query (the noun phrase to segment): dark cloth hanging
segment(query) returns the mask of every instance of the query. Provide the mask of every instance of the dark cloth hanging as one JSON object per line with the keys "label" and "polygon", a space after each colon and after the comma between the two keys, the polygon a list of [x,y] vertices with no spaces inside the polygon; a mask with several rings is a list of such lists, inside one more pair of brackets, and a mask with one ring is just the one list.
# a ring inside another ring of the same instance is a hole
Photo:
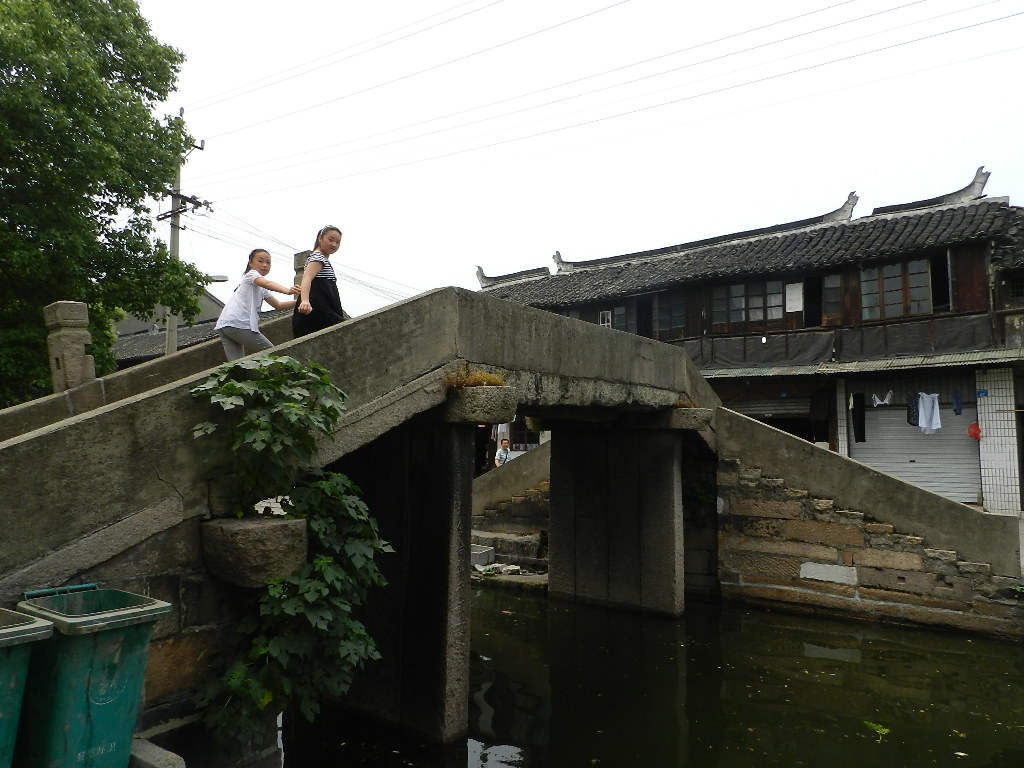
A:
{"label": "dark cloth hanging", "polygon": [[812,421],[828,421],[832,404],[832,391],[826,388],[817,391],[811,396],[810,403],[809,416]]}
{"label": "dark cloth hanging", "polygon": [[865,429],[865,407],[866,397],[864,393],[854,393],[852,396],[852,405],[851,412],[853,429],[855,442],[860,443],[866,442]]}
{"label": "dark cloth hanging", "polygon": [[915,393],[907,396],[907,423],[914,426],[919,426],[919,401],[918,394]]}
{"label": "dark cloth hanging", "polygon": [[952,408],[954,415],[962,415],[963,400],[961,390],[954,390],[952,394]]}

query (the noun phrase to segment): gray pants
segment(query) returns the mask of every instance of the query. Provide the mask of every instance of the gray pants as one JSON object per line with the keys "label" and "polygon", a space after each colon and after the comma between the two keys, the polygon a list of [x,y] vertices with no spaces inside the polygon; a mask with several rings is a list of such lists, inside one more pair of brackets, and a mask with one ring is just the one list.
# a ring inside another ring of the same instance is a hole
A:
{"label": "gray pants", "polygon": [[228,326],[217,329],[228,361],[236,360],[247,354],[271,348],[273,343],[261,333]]}

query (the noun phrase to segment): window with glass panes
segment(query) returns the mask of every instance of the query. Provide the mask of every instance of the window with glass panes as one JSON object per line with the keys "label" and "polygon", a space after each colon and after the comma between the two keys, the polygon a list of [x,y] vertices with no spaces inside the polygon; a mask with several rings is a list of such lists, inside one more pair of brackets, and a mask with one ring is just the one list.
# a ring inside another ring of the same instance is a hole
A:
{"label": "window with glass panes", "polygon": [[761,324],[784,320],[784,290],[782,281],[759,281],[749,283],[724,286],[717,286],[712,289],[712,324],[748,323]]}
{"label": "window with glass panes", "polygon": [[905,316],[931,313],[932,309],[929,263],[927,258],[874,267],[861,268],[861,303],[863,320],[887,319]]}
{"label": "window with glass panes", "polygon": [[837,321],[840,316],[842,303],[841,300],[841,274],[825,275],[822,279],[822,320]]}
{"label": "window with glass panes", "polygon": [[685,305],[682,291],[669,291],[657,295],[657,311],[655,316],[657,337],[662,339],[680,337],[684,335],[685,321]]}
{"label": "window with glass panes", "polygon": [[636,324],[635,311],[632,306],[618,306],[613,308],[612,313],[612,328],[631,333],[636,333]]}

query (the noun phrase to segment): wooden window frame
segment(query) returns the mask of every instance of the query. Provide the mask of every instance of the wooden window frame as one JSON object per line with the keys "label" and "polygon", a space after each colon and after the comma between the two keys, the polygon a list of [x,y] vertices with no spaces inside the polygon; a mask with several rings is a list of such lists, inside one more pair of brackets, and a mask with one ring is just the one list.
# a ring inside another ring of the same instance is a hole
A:
{"label": "wooden window frame", "polygon": [[785,325],[785,282],[779,279],[754,281],[713,286],[711,292],[711,307],[712,333],[730,333],[763,331],[773,329],[783,329]]}
{"label": "wooden window frame", "polygon": [[861,317],[862,321],[888,320],[934,314],[931,275],[931,263],[928,257],[921,258],[864,267],[860,269]]}
{"label": "wooden window frame", "polygon": [[660,340],[684,338],[686,325],[686,310],[687,302],[683,291],[679,290],[657,293],[654,311],[654,337]]}

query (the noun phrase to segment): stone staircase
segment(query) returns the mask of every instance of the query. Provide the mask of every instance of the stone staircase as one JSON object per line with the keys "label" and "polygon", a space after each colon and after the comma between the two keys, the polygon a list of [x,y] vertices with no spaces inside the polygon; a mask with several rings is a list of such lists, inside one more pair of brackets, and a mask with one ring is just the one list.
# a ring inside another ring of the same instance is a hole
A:
{"label": "stone staircase", "polygon": [[537,572],[547,572],[547,535],[550,493],[550,482],[546,480],[537,483],[537,488],[528,488],[522,492],[485,509],[479,514],[474,514],[472,520],[471,543],[476,546],[490,548],[493,552],[493,562],[520,566],[526,570]]}

